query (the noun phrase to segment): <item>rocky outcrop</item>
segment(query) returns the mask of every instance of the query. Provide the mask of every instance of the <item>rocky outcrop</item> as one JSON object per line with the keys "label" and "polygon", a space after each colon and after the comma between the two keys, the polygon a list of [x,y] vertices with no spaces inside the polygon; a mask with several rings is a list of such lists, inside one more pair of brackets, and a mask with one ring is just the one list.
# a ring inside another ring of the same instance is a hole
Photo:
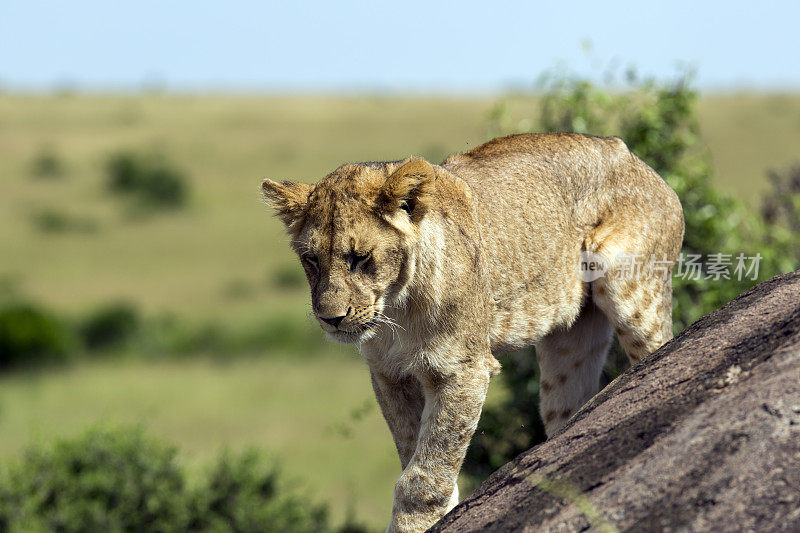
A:
{"label": "rocky outcrop", "polygon": [[525,452],[489,477],[478,489],[433,527],[433,531],[584,531],[800,531],[800,270],[762,283],[689,327],[667,344],[615,380],[583,407],[553,439]]}

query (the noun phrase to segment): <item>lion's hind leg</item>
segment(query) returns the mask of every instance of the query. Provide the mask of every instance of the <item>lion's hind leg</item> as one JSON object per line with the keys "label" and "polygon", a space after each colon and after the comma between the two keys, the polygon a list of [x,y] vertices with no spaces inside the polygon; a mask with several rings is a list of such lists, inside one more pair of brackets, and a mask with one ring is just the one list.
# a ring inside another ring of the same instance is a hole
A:
{"label": "lion's hind leg", "polygon": [[548,437],[561,428],[568,418],[598,391],[600,378],[611,342],[612,329],[607,319],[588,297],[578,318],[570,328],[556,330],[541,339],[535,346],[540,369],[540,412]]}
{"label": "lion's hind leg", "polygon": [[634,364],[657,349],[672,337],[672,293],[671,274],[672,266],[670,262],[662,273],[647,266],[643,266],[643,272],[632,272],[626,267],[612,265],[606,276],[597,280],[592,283],[592,297],[609,319],[614,328],[620,343],[631,363]]}
{"label": "lion's hind leg", "polygon": [[[608,223],[600,225],[586,237],[584,249],[602,259],[605,269],[603,275],[591,282],[591,297],[595,303],[609,319],[630,362],[634,364],[658,348],[672,337],[672,290],[671,275],[681,242],[682,230],[682,217],[668,217],[659,221],[659,226],[629,223]],[[627,220],[637,220],[631,214]],[[620,218],[626,220],[622,212]]]}

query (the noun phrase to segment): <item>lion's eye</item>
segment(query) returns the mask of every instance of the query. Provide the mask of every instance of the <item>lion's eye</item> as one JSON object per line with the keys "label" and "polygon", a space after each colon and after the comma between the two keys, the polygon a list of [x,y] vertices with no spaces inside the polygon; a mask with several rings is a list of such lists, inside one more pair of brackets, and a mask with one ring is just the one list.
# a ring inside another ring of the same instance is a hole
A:
{"label": "lion's eye", "polygon": [[354,252],[349,255],[348,259],[350,271],[353,271],[360,266],[364,264],[369,260],[371,256],[371,252],[364,253],[360,253]]}
{"label": "lion's eye", "polygon": [[404,211],[410,216],[412,216],[416,205],[416,202],[412,199],[407,199],[402,201],[399,208]]}
{"label": "lion's eye", "polygon": [[317,257],[311,254],[302,256],[302,261],[306,263],[309,267],[316,271],[320,270],[319,269],[319,261]]}

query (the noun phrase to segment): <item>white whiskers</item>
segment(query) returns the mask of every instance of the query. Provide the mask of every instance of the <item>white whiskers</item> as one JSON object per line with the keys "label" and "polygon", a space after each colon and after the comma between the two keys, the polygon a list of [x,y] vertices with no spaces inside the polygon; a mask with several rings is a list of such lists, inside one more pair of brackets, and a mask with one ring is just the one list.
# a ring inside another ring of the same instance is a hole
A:
{"label": "white whiskers", "polygon": [[384,324],[389,328],[392,333],[392,338],[400,337],[398,330],[406,330],[398,322],[378,309],[388,306],[380,306],[377,304],[373,304],[371,308],[373,315],[372,321],[378,324]]}

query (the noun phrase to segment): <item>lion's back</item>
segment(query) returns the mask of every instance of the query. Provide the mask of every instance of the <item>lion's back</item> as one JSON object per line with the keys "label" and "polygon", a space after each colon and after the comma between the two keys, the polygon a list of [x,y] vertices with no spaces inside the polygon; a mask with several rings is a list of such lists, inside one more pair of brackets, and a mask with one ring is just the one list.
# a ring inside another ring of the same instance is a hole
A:
{"label": "lion's back", "polygon": [[605,138],[576,134],[522,134],[495,139],[462,154],[450,156],[442,165],[466,182],[472,191],[476,209],[490,255],[496,255],[495,262],[503,265],[505,257],[530,261],[525,255],[550,256],[563,252],[564,244],[575,244],[596,221],[598,214],[614,202],[615,184],[620,167],[628,164],[627,159],[633,157],[619,138]]}

